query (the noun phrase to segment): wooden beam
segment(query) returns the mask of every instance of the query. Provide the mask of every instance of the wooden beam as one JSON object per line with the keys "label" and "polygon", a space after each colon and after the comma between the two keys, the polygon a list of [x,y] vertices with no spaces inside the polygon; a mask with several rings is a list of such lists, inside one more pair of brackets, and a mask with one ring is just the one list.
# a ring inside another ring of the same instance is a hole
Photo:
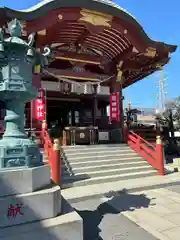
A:
{"label": "wooden beam", "polygon": [[103,61],[104,62],[108,60],[104,57],[98,56],[100,57],[96,56],[91,56],[83,54],[70,52],[54,50],[52,54],[53,58],[56,59],[64,60],[68,61],[81,62],[88,64],[100,65]]}
{"label": "wooden beam", "polygon": [[112,28],[113,28],[119,31],[119,33],[120,33],[129,40],[132,44],[134,46],[138,49],[138,51],[142,53],[145,52],[145,51],[148,46],[147,42],[142,38],[140,30],[133,24],[128,21],[123,20],[116,17],[114,17],[113,20],[112,24]]}
{"label": "wooden beam", "polygon": [[[166,58],[162,60],[158,62],[158,61],[151,65],[151,68],[149,68],[150,65],[145,67],[144,66],[142,70],[139,69],[139,75],[138,77],[132,79],[128,79],[128,76],[127,79],[124,83],[123,86],[123,88],[135,83],[136,82],[150,75],[156,71],[157,71],[161,64],[161,66],[163,66],[168,63],[168,62],[170,58]],[[137,72],[138,72],[138,70],[133,70]]]}
{"label": "wooden beam", "polygon": [[103,79],[111,77],[108,75],[106,75],[94,74],[90,72],[75,72],[70,70],[72,69],[67,70],[63,70],[51,68],[46,69],[51,73],[57,76],[58,79],[58,76],[64,78],[80,80],[91,81],[98,81],[104,77],[105,78]]}
{"label": "wooden beam", "polygon": [[154,70],[150,71],[152,72],[143,73],[138,76],[138,77],[127,79],[123,84],[123,88],[125,88],[139,81],[148,76],[154,72],[156,71]]}
{"label": "wooden beam", "polygon": [[147,72],[150,67],[155,68],[160,68],[157,66],[166,64],[169,60],[169,58],[164,58],[166,59],[154,59],[154,62],[149,63],[147,64],[143,64],[143,62],[139,63],[135,62],[136,61],[131,60],[124,62],[123,67],[123,71],[128,70],[136,71],[138,72],[143,70]]}
{"label": "wooden beam", "polygon": [[118,55],[117,55],[115,59],[116,63],[119,63],[121,60],[124,61],[131,58],[132,57],[138,54],[138,50],[133,46],[131,44],[131,46]]}
{"label": "wooden beam", "polygon": [[[117,65],[121,62],[119,61],[123,61],[122,70],[126,70],[126,67],[124,68],[123,66],[125,61],[126,63],[127,59],[128,61],[129,64],[129,61],[130,61],[130,68],[134,63],[134,61],[131,62],[130,60],[128,60],[128,58],[129,59],[134,56],[138,54],[137,48],[136,50],[131,44],[131,46],[118,55],[111,61],[109,59],[105,59],[103,60],[101,65],[103,70],[104,68],[107,73],[109,72],[107,71],[115,72],[116,70]],[[129,65],[127,64],[126,64],[124,65],[127,66]]]}
{"label": "wooden beam", "polygon": [[[61,25],[58,23],[55,24],[51,26],[51,27],[47,29],[43,29],[42,31],[37,32],[37,36],[36,43],[37,47],[43,47],[41,46],[51,45],[52,43],[53,41],[54,43],[57,38],[58,40],[57,35],[58,31],[60,31],[66,28],[68,26],[62,23]],[[44,34],[41,33],[46,33]]]}
{"label": "wooden beam", "polygon": [[42,30],[45,29],[49,29],[55,24],[59,23],[59,27],[56,29],[59,29],[67,20],[67,22],[72,21],[72,22],[77,21],[80,17],[79,9],[77,8],[63,8],[60,10],[59,8],[50,11],[46,11],[46,14],[43,14],[42,16],[30,21],[27,21],[27,25],[25,30],[26,30],[28,34],[33,32],[37,32]]}

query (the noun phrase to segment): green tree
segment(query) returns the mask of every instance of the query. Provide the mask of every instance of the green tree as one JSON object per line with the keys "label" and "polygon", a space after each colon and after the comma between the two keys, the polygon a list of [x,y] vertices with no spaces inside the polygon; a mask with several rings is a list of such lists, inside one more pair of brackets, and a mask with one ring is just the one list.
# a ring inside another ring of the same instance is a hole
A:
{"label": "green tree", "polygon": [[180,96],[172,100],[167,102],[166,105],[166,109],[164,113],[163,114],[164,119],[167,123],[171,123],[169,122],[173,121],[175,128],[179,130],[180,128]]}

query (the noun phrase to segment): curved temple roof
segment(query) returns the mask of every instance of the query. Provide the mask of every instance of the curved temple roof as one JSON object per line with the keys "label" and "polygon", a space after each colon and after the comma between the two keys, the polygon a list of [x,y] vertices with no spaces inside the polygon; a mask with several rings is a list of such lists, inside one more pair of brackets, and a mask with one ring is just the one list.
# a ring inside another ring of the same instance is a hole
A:
{"label": "curved temple roof", "polygon": [[[84,43],[89,49],[95,49],[103,52],[103,57],[107,58],[111,61],[124,59],[125,55],[129,49],[134,50],[134,55],[126,55],[125,70],[127,70],[126,75],[127,80],[123,87],[125,87],[157,70],[159,68],[153,66],[158,64],[162,66],[168,62],[169,58],[169,53],[176,51],[176,46],[154,41],[150,39],[136,19],[129,13],[125,10],[121,8],[116,4],[109,0],[45,0],[30,8],[25,10],[14,10],[4,7],[0,7],[0,25],[3,26],[8,21],[14,18],[16,18],[26,23],[28,33],[30,33],[32,29],[37,32],[46,29],[50,31],[47,35],[39,37],[39,41],[44,44],[59,43],[69,43],[70,35],[73,41],[74,38],[79,39],[87,28],[90,34],[84,37]],[[64,29],[61,27],[59,33],[57,33],[57,18],[54,24],[56,27],[56,31],[54,32],[53,24],[41,27],[45,22],[52,21],[50,18],[55,16],[60,19],[60,26],[64,25]],[[100,22],[104,21],[104,25],[95,23],[91,20],[89,23],[87,20],[89,14],[100,14]],[[157,53],[154,57],[146,55],[145,54],[149,48]],[[131,71],[132,62],[136,63],[136,67],[134,69],[138,68],[143,70],[143,74],[138,70],[135,74],[135,70]],[[57,41],[53,41],[52,37],[48,37],[51,33],[56,40]],[[69,15],[71,9],[71,15],[69,18],[64,15]],[[106,19],[101,21],[104,15]],[[85,15],[86,20],[82,20]],[[92,30],[97,27],[96,31]],[[97,30],[99,26],[101,29]],[[48,15],[51,13],[54,15]],[[61,20],[59,17],[61,14]]]}
{"label": "curved temple roof", "polygon": [[77,7],[90,9],[95,11],[99,11],[119,18],[125,20],[133,22],[138,27],[142,37],[148,42],[149,42],[151,46],[155,41],[151,40],[145,32],[135,17],[134,17],[128,12],[127,11],[116,4],[109,0],[45,0],[41,2],[30,8],[23,10],[13,10],[5,7],[1,8],[0,6],[0,16],[5,16],[8,18],[17,18],[21,20],[33,20],[40,17],[48,11],[59,8],[73,7]]}

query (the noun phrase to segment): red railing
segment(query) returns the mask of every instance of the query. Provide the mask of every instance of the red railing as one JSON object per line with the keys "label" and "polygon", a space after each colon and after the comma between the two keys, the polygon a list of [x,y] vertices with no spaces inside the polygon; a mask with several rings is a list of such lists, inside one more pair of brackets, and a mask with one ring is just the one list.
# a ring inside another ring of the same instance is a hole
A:
{"label": "red railing", "polygon": [[158,171],[159,175],[164,175],[164,168],[163,151],[163,147],[161,142],[156,142],[156,144],[154,146],[153,144],[148,142],[132,131],[129,131],[128,135],[127,136],[127,142],[130,147],[139,154],[142,158],[146,159],[149,164],[155,169]]}
{"label": "red railing", "polygon": [[46,125],[46,124],[44,121],[42,128],[41,136],[41,140],[44,151],[44,155],[47,159],[49,166],[50,164],[51,174],[51,178],[53,182],[59,185],[60,185],[61,166],[60,146],[59,141],[58,139],[54,139],[54,144],[49,136]]}

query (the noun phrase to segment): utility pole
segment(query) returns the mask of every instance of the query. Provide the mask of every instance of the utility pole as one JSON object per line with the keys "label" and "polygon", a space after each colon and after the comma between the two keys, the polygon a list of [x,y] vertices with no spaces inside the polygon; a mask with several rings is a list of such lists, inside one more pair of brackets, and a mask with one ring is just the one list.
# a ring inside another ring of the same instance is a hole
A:
{"label": "utility pole", "polygon": [[164,73],[162,70],[160,73],[160,79],[158,81],[157,86],[158,90],[158,94],[156,95],[158,100],[158,104],[157,109],[159,112],[164,112],[166,109],[165,102],[166,104],[166,97],[167,91],[166,93],[165,89],[167,85],[166,83],[165,85],[165,81],[168,80],[164,77]]}
{"label": "utility pole", "polygon": [[132,107],[132,103],[130,99],[130,97],[127,102],[127,109],[129,109],[129,111]]}

